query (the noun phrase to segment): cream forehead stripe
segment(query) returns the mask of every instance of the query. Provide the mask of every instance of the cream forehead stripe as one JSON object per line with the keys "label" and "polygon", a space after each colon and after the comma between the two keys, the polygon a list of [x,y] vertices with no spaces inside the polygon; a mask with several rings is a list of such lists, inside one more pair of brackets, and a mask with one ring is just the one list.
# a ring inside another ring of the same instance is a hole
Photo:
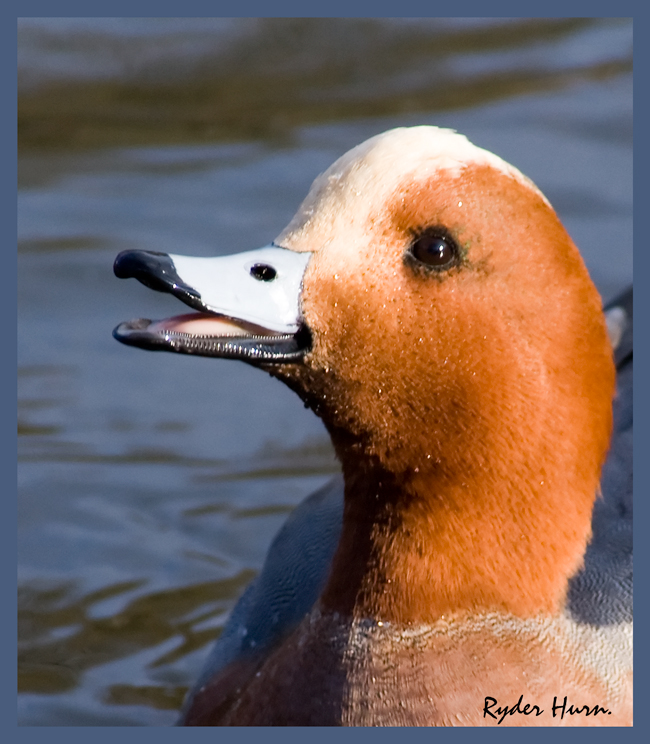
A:
{"label": "cream forehead stripe", "polygon": [[417,126],[419,127],[393,129],[371,138],[350,150],[340,158],[323,174],[328,180],[349,179],[354,182],[357,173],[362,173],[362,167],[375,172],[384,172],[388,175],[399,175],[423,168],[428,175],[443,170],[456,177],[470,164],[489,165],[518,180],[527,186],[537,188],[522,173],[496,155],[471,143],[465,136],[451,129],[445,129],[432,126]]}
{"label": "cream forehead stripe", "polygon": [[401,180],[411,175],[419,180],[428,178],[438,173],[446,173],[453,177],[460,175],[469,165],[487,165],[514,179],[537,194],[549,205],[548,201],[531,180],[516,168],[494,154],[473,144],[464,136],[452,130],[429,126],[392,129],[367,140],[346,153],[336,161],[322,174],[316,178],[307,196],[292,221],[275,241],[281,245],[288,240],[291,233],[306,227],[307,223],[324,214],[345,211],[346,203],[352,200],[355,204],[346,204],[356,212],[359,208],[358,198],[369,205],[380,203]]}

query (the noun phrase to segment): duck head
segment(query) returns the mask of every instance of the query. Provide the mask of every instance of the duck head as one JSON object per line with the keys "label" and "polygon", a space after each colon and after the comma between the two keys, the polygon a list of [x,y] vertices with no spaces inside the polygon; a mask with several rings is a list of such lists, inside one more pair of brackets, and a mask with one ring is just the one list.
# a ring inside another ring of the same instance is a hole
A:
{"label": "duck head", "polygon": [[333,610],[409,623],[432,620],[448,612],[494,609],[524,616],[561,610],[569,578],[579,569],[590,533],[591,513],[610,436],[615,373],[600,300],[579,253],[546,198],[521,172],[451,130],[420,127],[388,131],[354,148],[318,177],[292,221],[267,248],[226,258],[197,259],[140,252],[121,253],[114,266],[117,276],[133,276],[153,288],[170,292],[200,312],[160,321],[133,321],[114,330],[117,340],[146,348],[238,358],[262,367],[294,389],[327,425],[346,478],[346,499],[342,537],[321,605]]}

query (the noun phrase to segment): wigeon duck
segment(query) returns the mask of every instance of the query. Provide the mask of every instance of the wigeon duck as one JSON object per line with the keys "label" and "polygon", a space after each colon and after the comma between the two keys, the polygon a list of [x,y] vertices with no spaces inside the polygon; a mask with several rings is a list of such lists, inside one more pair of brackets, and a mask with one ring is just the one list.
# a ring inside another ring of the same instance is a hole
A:
{"label": "wigeon duck", "polygon": [[[632,602],[631,489],[632,290],[603,314],[600,299],[578,251],[542,192],[515,168],[451,130],[417,127],[388,131],[352,149],[317,178],[293,220],[271,244],[257,251],[210,259],[131,251],[118,255],[114,272],[176,296],[197,312],[157,321],[137,320],[116,327],[114,337],[135,347],[244,360],[280,378],[325,421],[344,475],[309,498],[292,515],[272,545],[263,570],[241,598],[184,708],[182,722],[188,725],[629,725],[632,721]],[[611,342],[616,346],[618,392],[612,437],[616,369]]]}

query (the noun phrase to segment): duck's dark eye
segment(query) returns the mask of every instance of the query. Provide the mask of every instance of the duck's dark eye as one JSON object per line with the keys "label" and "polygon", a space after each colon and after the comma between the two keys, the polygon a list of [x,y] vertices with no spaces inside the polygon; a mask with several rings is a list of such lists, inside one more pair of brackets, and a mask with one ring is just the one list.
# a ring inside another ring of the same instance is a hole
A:
{"label": "duck's dark eye", "polygon": [[417,260],[426,265],[436,269],[446,269],[457,263],[458,253],[456,245],[448,236],[437,234],[431,234],[425,233],[414,240],[411,246],[410,250],[412,254]]}

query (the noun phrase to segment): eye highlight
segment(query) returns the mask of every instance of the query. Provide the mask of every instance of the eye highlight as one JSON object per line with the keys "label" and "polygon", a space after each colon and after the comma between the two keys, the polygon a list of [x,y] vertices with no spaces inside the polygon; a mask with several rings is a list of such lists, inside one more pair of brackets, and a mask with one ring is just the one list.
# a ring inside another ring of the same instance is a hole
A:
{"label": "eye highlight", "polygon": [[438,271],[446,270],[459,264],[460,252],[454,239],[443,228],[432,228],[418,234],[413,240],[408,251],[419,263]]}

